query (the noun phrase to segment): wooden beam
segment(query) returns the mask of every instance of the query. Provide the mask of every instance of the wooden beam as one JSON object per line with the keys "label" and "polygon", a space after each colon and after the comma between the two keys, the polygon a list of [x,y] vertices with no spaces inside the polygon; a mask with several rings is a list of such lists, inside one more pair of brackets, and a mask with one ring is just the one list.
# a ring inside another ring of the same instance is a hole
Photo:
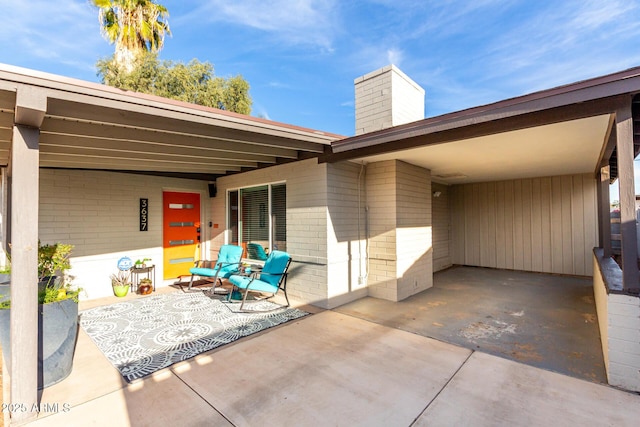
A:
{"label": "wooden beam", "polygon": [[[222,174],[228,172],[241,170],[241,167],[231,166],[221,166],[191,163],[187,162],[165,162],[153,161],[141,162],[137,160],[121,159],[112,159],[99,157],[73,156],[65,154],[52,154],[42,153],[40,157],[40,163],[42,167],[58,168],[87,169],[116,170],[128,170],[178,172],[192,172]],[[249,170],[256,169],[257,165]]]}
{"label": "wooden beam", "polygon": [[11,402],[16,403],[17,410],[11,413],[12,423],[20,423],[35,419],[38,412],[32,412],[32,408],[36,408],[38,396],[38,304],[37,300],[38,288],[38,236],[39,184],[39,131],[35,128],[16,124],[13,129],[11,192],[11,246],[12,265],[11,276],[10,353],[10,378]]}
{"label": "wooden beam", "polygon": [[42,136],[45,141],[52,135],[86,137],[86,142],[91,145],[92,139],[101,139],[110,141],[114,144],[131,142],[192,148],[197,147],[203,149],[242,153],[249,152],[259,155],[279,157],[289,157],[296,158],[297,150],[280,147],[273,147],[257,145],[246,141],[234,139],[230,137],[215,137],[206,135],[196,136],[130,127],[61,120],[47,117],[42,128]]}
{"label": "wooden beam", "polygon": [[210,114],[200,116],[194,111],[177,112],[165,109],[151,108],[129,103],[125,104],[103,99],[100,105],[82,103],[80,99],[76,100],[65,100],[53,97],[48,104],[48,114],[56,117],[102,124],[121,125],[129,127],[200,136],[209,136],[234,139],[259,145],[270,146],[317,152],[323,152],[323,146],[334,139],[321,132],[302,131],[294,127],[246,118],[215,117]]}
{"label": "wooden beam", "polygon": [[[83,136],[73,135],[45,134],[41,132],[41,137],[40,142],[41,150],[46,151],[46,147],[51,146],[114,150],[119,151],[149,153],[149,152],[168,155],[183,156],[211,157],[213,158],[246,161],[268,163],[275,163],[276,156],[270,156],[244,151],[246,152],[215,150],[199,147],[179,146],[149,142],[113,140],[105,138],[91,138]],[[0,145],[2,140],[1,136],[3,131],[0,128]],[[295,156],[295,152],[291,152],[291,156]]]}
{"label": "wooden beam", "polygon": [[41,145],[41,154],[78,157],[109,159],[119,162],[123,160],[129,160],[138,162],[142,164],[149,162],[170,163],[175,163],[189,165],[206,165],[235,168],[246,167],[257,167],[257,162],[242,160],[233,160],[219,158],[212,153],[208,156],[201,156],[170,154],[164,153],[160,151],[154,152],[149,152],[103,149],[93,149],[70,147],[54,145]]}
{"label": "wooden beam", "polygon": [[27,85],[20,85],[17,90],[15,110],[15,116],[14,120],[16,124],[37,128],[41,126],[44,119],[47,108],[47,100],[45,92],[41,88]]}
{"label": "wooden beam", "polygon": [[634,177],[634,156],[633,133],[633,123],[631,107],[630,97],[625,104],[616,110],[616,128],[617,140],[616,144],[621,220],[620,228],[621,232],[622,265],[623,275],[623,288],[627,291],[635,290],[640,288],[640,276],[638,268],[638,259]]}

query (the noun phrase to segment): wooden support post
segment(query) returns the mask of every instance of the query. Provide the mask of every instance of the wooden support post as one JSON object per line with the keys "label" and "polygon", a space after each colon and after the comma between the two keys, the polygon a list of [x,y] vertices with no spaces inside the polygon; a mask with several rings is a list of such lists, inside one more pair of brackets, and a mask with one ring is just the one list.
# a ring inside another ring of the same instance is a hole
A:
{"label": "wooden support post", "polygon": [[603,166],[598,175],[599,180],[598,185],[598,206],[599,228],[599,243],[604,252],[603,256],[606,258],[612,257],[611,234],[610,203],[610,193],[609,189],[610,183],[610,166]]}
{"label": "wooden support post", "polygon": [[47,106],[47,98],[45,92],[36,86],[18,85],[16,96],[15,112],[9,169],[11,176],[11,253],[12,257],[10,333],[10,397],[12,405],[11,418],[12,423],[20,424],[35,420],[38,414],[38,339],[39,335],[38,320],[38,236],[39,214],[39,137]]}
{"label": "wooden support post", "polygon": [[623,286],[624,290],[634,290],[640,287],[639,279],[637,242],[634,173],[634,158],[633,125],[631,106],[631,99],[628,103],[616,111],[616,129],[617,139],[616,143],[617,155],[621,222],[620,227],[622,256]]}
{"label": "wooden support post", "polygon": [[23,422],[33,419],[37,416],[38,380],[38,305],[37,301],[38,283],[38,219],[39,197],[39,129],[20,125],[14,125],[13,130],[12,152],[11,231],[11,254],[12,268],[11,273],[10,358],[11,404],[16,410],[11,412],[12,422]]}

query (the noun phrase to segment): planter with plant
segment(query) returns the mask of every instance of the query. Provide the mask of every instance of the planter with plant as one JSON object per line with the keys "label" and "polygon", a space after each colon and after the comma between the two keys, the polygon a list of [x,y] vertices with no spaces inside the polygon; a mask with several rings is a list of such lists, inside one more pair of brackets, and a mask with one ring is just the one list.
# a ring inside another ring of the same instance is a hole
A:
{"label": "planter with plant", "polygon": [[143,295],[147,295],[151,294],[153,290],[152,281],[151,279],[147,278],[142,278],[139,283],[138,288],[138,290],[139,294]]}
{"label": "planter with plant", "polygon": [[130,270],[119,270],[117,274],[112,274],[111,277],[113,291],[115,296],[119,297],[123,297],[127,295],[129,291],[131,284],[131,274]]}
{"label": "planter with plant", "polygon": [[[57,243],[43,245],[39,244],[38,253],[38,273],[39,277],[38,296],[38,329],[39,333],[38,346],[38,387],[43,388],[55,384],[68,376],[71,372],[78,327],[78,300],[80,289],[73,288],[66,273],[70,266],[70,255],[73,245]],[[11,305],[10,290],[0,303],[0,338],[4,351],[10,351],[10,315]],[[4,360],[10,360],[9,356]]]}

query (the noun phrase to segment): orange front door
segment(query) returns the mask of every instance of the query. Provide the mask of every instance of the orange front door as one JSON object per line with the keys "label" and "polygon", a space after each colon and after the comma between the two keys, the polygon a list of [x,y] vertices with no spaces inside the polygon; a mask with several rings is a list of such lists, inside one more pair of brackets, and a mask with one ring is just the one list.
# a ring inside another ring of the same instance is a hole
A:
{"label": "orange front door", "polygon": [[194,264],[194,260],[199,259],[200,247],[200,195],[196,193],[163,192],[163,235],[164,269],[164,279],[170,279],[189,274],[189,270]]}

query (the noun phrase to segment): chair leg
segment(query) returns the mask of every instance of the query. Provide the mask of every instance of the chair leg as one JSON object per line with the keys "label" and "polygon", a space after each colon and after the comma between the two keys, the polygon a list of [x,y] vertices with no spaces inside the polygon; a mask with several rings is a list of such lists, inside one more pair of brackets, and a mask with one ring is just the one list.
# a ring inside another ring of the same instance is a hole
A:
{"label": "chair leg", "polygon": [[239,311],[243,312],[244,311],[243,309],[248,293],[248,289],[245,289],[244,292],[244,296],[241,305],[239,309]]}
{"label": "chair leg", "polygon": [[194,280],[194,276],[192,273],[188,287],[189,292],[192,288],[193,280]]}
{"label": "chair leg", "polygon": [[218,269],[214,277],[213,284],[210,290],[212,296],[215,296],[215,289],[217,288],[217,284],[218,282],[220,283],[220,287],[222,286],[222,282],[220,278],[218,277],[219,271]]}

